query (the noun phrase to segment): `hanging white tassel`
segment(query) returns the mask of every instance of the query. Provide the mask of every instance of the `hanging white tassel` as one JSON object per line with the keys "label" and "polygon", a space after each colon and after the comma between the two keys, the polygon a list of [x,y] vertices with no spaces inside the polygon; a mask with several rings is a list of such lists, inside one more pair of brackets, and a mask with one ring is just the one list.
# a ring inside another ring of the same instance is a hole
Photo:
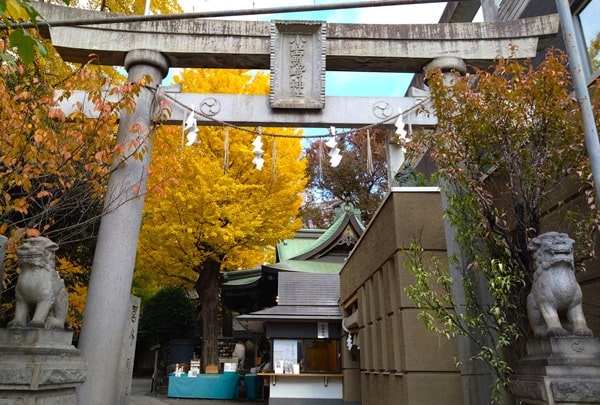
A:
{"label": "hanging white tassel", "polygon": [[188,132],[186,137],[187,141],[186,146],[190,146],[196,142],[198,133],[197,122],[195,116],[195,109],[194,105],[191,105],[191,111],[187,118],[183,123],[182,146],[183,149],[183,135],[187,130]]}
{"label": "hanging white tassel", "polygon": [[229,165],[229,127],[225,127],[224,151],[224,161],[223,166],[224,172],[227,172]]}
{"label": "hanging white tassel", "polygon": [[342,155],[340,154],[340,150],[337,146],[336,134],[336,130],[334,126],[331,126],[330,129],[331,138],[327,141],[326,145],[330,148],[329,154],[330,158],[330,163],[331,167],[337,167],[342,159]]}
{"label": "hanging white tassel", "polygon": [[257,170],[262,170],[263,164],[264,164],[264,160],[262,156],[264,152],[262,149],[263,144],[261,139],[262,127],[258,127],[258,135],[252,143],[253,147],[254,147],[253,152],[255,156],[252,162],[255,166]]}
{"label": "hanging white tassel", "polygon": [[184,123],[184,130],[186,131],[191,129],[192,128],[197,126],[197,123],[195,117],[195,106],[191,104],[190,110],[191,108],[191,111]]}
{"label": "hanging white tassel", "polygon": [[403,121],[402,109],[400,107],[399,109],[399,115],[397,120],[395,124],[396,128],[395,134],[396,132],[397,136],[398,134],[400,139],[405,139],[407,133],[405,129],[404,128],[405,125]]}
{"label": "hanging white tassel", "polygon": [[374,169],[373,164],[373,159],[372,155],[371,142],[369,129],[367,129],[367,171],[370,175],[373,174]]}

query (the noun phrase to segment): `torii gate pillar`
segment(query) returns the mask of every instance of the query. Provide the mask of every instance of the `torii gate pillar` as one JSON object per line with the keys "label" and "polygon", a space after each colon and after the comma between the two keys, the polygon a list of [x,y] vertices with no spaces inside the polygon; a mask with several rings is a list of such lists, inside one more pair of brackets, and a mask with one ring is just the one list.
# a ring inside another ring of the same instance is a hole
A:
{"label": "torii gate pillar", "polygon": [[[136,109],[131,113],[122,111],[117,136],[117,144],[125,146],[122,155],[115,158],[114,170],[110,177],[93,263],[82,329],[78,346],[88,366],[87,380],[77,391],[78,403],[92,405],[119,404],[123,399],[117,398],[120,357],[125,325],[129,312],[130,294],[138,240],[141,224],[148,169],[151,151],[150,134],[152,122],[152,104],[154,92],[143,88],[136,100]],[[167,59],[159,52],[147,50],[133,50],[126,55],[124,65],[128,72],[128,82],[134,82],[146,76],[151,78],[150,86],[158,86],[167,74],[169,67]],[[126,147],[136,140],[148,148],[142,160],[126,158],[132,151]],[[131,131],[132,124],[140,124],[143,130],[135,132]]]}
{"label": "torii gate pillar", "polygon": [[[480,404],[488,402],[492,396],[491,388],[497,377],[481,359],[471,361],[464,361],[460,368],[463,393],[465,404]],[[452,293],[457,306],[455,310],[459,313],[467,315],[466,297],[463,279],[463,274],[470,258],[466,257],[456,241],[457,229],[444,217],[444,224],[447,254],[449,258],[449,263],[455,263],[450,266],[450,274],[452,278]],[[446,86],[452,86],[460,75],[464,75],[467,71],[466,63],[462,59],[452,56],[443,56],[435,59],[425,66],[425,71],[440,69],[444,75],[444,82]],[[470,359],[477,355],[480,349],[470,338],[463,336],[457,338],[459,358],[463,360]],[[483,306],[491,305],[491,298],[482,278],[474,274],[478,296],[479,304]],[[442,186],[442,210],[446,211],[448,207],[448,196]],[[457,257],[458,263],[451,259]]]}

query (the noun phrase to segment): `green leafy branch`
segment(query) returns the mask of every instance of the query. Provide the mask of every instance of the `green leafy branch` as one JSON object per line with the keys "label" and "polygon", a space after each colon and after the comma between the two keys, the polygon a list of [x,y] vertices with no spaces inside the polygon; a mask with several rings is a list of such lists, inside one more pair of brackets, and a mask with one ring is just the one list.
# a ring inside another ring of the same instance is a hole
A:
{"label": "green leafy branch", "polygon": [[[15,53],[23,63],[28,64],[32,62],[37,52],[45,57],[49,54],[41,41],[33,35],[33,31],[31,32],[17,25],[18,23],[27,22],[31,22],[38,29],[38,18],[42,20],[42,17],[28,0],[0,0],[0,18],[5,28],[0,28],[1,38],[0,36],[0,44],[4,46],[0,50],[0,59],[6,63],[12,64],[16,64]],[[71,0],[61,0],[65,5],[69,5]]]}
{"label": "green leafy branch", "polygon": [[415,277],[415,282],[404,290],[417,308],[421,310],[417,317],[424,322],[427,329],[449,339],[464,336],[475,342],[480,351],[469,360],[479,360],[487,364],[498,377],[492,387],[492,403],[500,403],[503,389],[509,384],[513,370],[504,358],[504,351],[512,346],[521,335],[518,323],[511,316],[518,308],[514,298],[515,291],[524,284],[522,273],[516,268],[494,259],[487,261],[485,269],[481,269],[481,274],[491,293],[491,302],[485,307],[481,304],[482,300],[477,288],[478,283],[476,274],[463,272],[462,276],[465,299],[464,305],[456,302],[453,292],[453,280],[448,270],[442,266],[439,258],[434,256],[428,261],[424,261],[424,251],[419,241],[415,240],[405,252],[407,259],[404,265]]}

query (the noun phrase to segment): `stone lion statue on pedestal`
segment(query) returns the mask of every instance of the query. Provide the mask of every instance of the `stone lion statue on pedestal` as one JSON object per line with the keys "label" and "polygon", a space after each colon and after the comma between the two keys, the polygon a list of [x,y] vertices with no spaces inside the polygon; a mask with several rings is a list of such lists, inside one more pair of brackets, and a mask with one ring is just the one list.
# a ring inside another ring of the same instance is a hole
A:
{"label": "stone lion statue on pedestal", "polygon": [[16,294],[15,315],[13,320],[8,323],[8,327],[26,327],[57,329],[64,329],[68,308],[68,297],[63,280],[55,270],[55,252],[58,248],[57,244],[44,237],[36,237],[24,240],[17,250],[18,265],[21,271],[17,281]]}
{"label": "stone lion statue on pedestal", "polygon": [[573,240],[567,234],[555,232],[547,232],[533,239],[528,246],[534,261],[534,277],[531,291],[527,299],[527,309],[530,324],[536,338],[542,338],[573,335],[580,336],[592,336],[592,332],[587,326],[582,309],[582,291],[574,275]]}

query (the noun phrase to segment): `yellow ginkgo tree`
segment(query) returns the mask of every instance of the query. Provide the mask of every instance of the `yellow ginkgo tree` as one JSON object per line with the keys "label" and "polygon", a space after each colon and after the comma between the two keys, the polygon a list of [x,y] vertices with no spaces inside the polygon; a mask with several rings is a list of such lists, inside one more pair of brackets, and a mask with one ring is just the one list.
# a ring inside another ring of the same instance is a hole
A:
{"label": "yellow ginkgo tree", "polygon": [[[184,145],[182,127],[163,127],[155,135],[149,190],[146,200],[135,275],[136,293],[143,295],[167,286],[181,286],[196,289],[199,296],[203,343],[202,364],[216,363],[218,359],[217,340],[217,326],[219,299],[219,272],[253,268],[274,259],[274,247],[277,242],[293,235],[300,226],[298,215],[305,183],[305,161],[301,159],[302,149],[299,131],[288,129],[269,129],[270,134],[276,133],[281,136],[262,135],[265,164],[259,171],[253,162],[253,142],[258,135],[257,128],[233,128],[223,123],[214,123],[218,125],[198,128],[197,142],[189,146]],[[265,94],[268,90],[268,76],[261,73],[250,74],[235,70],[184,70],[175,80],[183,84],[184,92]]]}

